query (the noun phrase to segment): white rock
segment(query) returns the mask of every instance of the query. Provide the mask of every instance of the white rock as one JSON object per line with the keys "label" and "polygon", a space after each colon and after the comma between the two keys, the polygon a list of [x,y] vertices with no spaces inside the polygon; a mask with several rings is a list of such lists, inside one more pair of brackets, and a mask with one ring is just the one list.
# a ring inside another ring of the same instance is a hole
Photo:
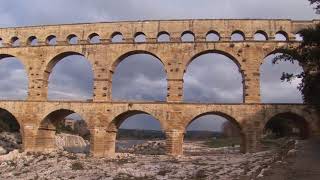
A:
{"label": "white rock", "polygon": [[2,155],[7,154],[7,150],[5,149],[1,146],[0,147],[0,155]]}
{"label": "white rock", "polygon": [[89,144],[80,136],[61,133],[56,136],[56,144],[58,149],[61,150],[67,150],[76,153],[85,153],[89,151]]}
{"label": "white rock", "polygon": [[25,155],[25,153],[19,153],[19,150],[14,150],[10,152],[8,152],[10,153],[2,156],[0,156],[0,161],[10,161],[21,157]]}
{"label": "white rock", "polygon": [[292,149],[288,151],[287,156],[292,157],[296,155],[297,151],[298,150]]}

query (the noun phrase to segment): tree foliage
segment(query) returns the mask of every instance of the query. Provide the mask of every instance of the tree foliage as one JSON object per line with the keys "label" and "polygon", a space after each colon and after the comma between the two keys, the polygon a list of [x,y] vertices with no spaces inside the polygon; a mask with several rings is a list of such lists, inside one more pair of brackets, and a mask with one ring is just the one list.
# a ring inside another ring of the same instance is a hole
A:
{"label": "tree foliage", "polygon": [[286,81],[290,81],[296,78],[302,78],[302,82],[299,85],[298,89],[302,92],[303,98],[305,103],[315,106],[319,110],[320,100],[320,23],[314,27],[310,27],[302,30],[299,32],[302,36],[303,40],[301,44],[297,46],[292,46],[284,48],[278,50],[283,53],[274,58],[273,63],[275,63],[278,61],[289,61],[293,63],[296,60],[303,66],[304,72],[297,74],[283,73],[281,80]]}
{"label": "tree foliage", "polygon": [[320,0],[309,0],[312,6],[313,4],[315,7],[316,12],[319,14],[320,14]]}

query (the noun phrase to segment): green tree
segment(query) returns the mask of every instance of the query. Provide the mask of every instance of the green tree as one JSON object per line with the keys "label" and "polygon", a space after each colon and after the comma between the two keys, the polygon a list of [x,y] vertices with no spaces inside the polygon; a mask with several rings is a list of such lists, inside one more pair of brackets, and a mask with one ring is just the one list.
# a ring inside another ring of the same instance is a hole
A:
{"label": "green tree", "polygon": [[[273,63],[277,63],[277,61],[289,61],[293,63],[295,59],[303,66],[304,72],[297,74],[293,74],[284,72],[280,80],[286,81],[290,81],[295,78],[302,78],[302,82],[299,84],[298,88],[302,93],[304,102],[308,104],[313,106],[319,110],[320,100],[320,23],[314,27],[310,27],[302,30],[299,32],[303,39],[302,43],[297,46],[292,46],[284,48],[278,50],[283,53],[274,58]],[[320,13],[320,0],[309,0],[311,4],[315,6],[317,13]]]}
{"label": "green tree", "polygon": [[308,1],[312,4],[310,5],[314,5],[317,13],[320,13],[320,0],[310,0]]}

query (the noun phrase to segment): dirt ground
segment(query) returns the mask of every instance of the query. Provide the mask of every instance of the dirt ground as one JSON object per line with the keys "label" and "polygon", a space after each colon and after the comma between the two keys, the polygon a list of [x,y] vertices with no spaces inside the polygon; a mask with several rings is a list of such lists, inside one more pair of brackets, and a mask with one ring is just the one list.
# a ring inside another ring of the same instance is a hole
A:
{"label": "dirt ground", "polygon": [[320,180],[320,137],[302,142],[297,149],[299,150],[292,155],[283,160],[272,165],[271,169],[266,171],[262,180]]}

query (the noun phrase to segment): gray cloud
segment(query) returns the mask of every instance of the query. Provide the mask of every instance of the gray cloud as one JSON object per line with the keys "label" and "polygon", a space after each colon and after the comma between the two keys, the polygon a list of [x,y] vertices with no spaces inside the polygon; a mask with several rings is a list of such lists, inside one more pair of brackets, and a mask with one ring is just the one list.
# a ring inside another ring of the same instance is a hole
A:
{"label": "gray cloud", "polygon": [[272,64],[272,60],[275,55],[269,55],[264,61],[260,68],[261,74],[260,78],[261,92],[261,99],[263,103],[302,103],[302,96],[297,87],[301,81],[301,79],[294,79],[291,83],[287,82],[281,82],[280,78],[283,72],[285,72],[297,74],[303,71],[302,67],[296,62],[293,64],[290,62],[280,62],[277,64]]}
{"label": "gray cloud", "polygon": [[160,122],[152,116],[145,114],[140,114],[132,116],[123,122],[120,127],[122,129],[141,129],[158,130],[164,130],[162,126],[161,128]]}
{"label": "gray cloud", "polygon": [[185,101],[200,102],[230,103],[239,103],[243,101],[243,92],[242,77],[236,64],[231,60],[225,56],[218,54],[213,53],[203,55],[195,59],[189,66],[185,75],[184,90],[184,97]]}
{"label": "gray cloud", "polygon": [[5,58],[0,61],[0,99],[6,99],[23,100],[27,98],[28,82],[27,75],[25,71],[24,67],[20,61],[18,59],[14,58]]}
{"label": "gray cloud", "polygon": [[154,57],[150,55],[143,54],[139,54],[130,56],[122,61],[117,67],[113,76],[112,96],[114,100],[138,100],[161,101],[166,101],[167,89],[166,74],[163,65],[159,60]]}
{"label": "gray cloud", "polygon": [[92,68],[89,61],[83,57],[78,55],[72,55],[74,56],[69,56],[63,59],[59,62],[56,65],[52,70],[52,72],[49,77],[48,96],[49,99],[72,100],[81,100],[92,99],[93,93],[93,75]]}
{"label": "gray cloud", "polygon": [[220,1],[216,0],[201,0],[197,1],[189,0],[138,0],[89,0],[57,0],[53,1],[33,0],[23,1],[25,0],[11,0],[2,3],[0,9],[0,18],[1,16],[0,26],[4,27],[11,26],[65,23],[88,22],[106,21],[127,20],[162,19],[183,19],[187,18],[191,19],[198,18],[269,18],[302,19],[310,19],[317,18],[313,10],[309,5],[308,0],[285,0],[281,1],[273,0],[266,1],[248,0],[243,1],[231,0]]}

